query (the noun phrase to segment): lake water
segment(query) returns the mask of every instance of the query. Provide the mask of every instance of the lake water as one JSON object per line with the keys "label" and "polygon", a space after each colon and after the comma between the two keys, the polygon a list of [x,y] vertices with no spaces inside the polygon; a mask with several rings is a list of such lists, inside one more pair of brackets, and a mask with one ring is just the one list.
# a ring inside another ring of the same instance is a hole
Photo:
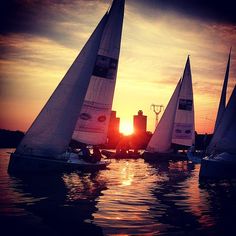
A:
{"label": "lake water", "polygon": [[90,174],[76,172],[70,173],[39,175],[9,176],[7,172],[9,153],[13,149],[0,149],[0,229],[1,235],[87,235],[172,235],[176,236],[185,235],[205,235],[209,236],[236,235],[236,183],[223,181],[199,184],[198,177],[200,165],[196,165],[186,162],[181,162],[161,164],[148,164],[141,159],[135,160],[112,160],[109,169]]}

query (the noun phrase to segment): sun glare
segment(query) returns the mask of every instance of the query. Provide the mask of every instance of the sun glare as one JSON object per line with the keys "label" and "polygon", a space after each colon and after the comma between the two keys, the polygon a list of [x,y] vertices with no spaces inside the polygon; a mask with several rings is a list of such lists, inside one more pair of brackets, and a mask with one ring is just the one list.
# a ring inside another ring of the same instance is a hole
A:
{"label": "sun glare", "polygon": [[125,135],[129,135],[133,134],[134,130],[133,129],[133,124],[127,121],[121,121],[119,130],[120,130],[121,133]]}

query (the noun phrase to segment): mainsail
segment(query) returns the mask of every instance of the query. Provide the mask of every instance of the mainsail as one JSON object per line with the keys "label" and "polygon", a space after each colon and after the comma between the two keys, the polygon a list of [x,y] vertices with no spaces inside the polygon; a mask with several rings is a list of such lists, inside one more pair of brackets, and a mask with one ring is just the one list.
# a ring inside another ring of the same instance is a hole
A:
{"label": "mainsail", "polygon": [[109,12],[109,16],[103,33],[98,52],[95,65],[93,71],[88,89],[83,106],[76,124],[72,139],[88,144],[101,144],[106,142],[108,126],[111,112],[116,80],[119,56],[124,12],[124,0],[114,0],[111,8]]}
{"label": "mainsail", "polygon": [[171,152],[171,145],[175,144],[187,146],[191,146],[194,142],[195,135],[194,132],[194,109],[193,98],[192,81],[189,56],[188,58],[185,67],[182,79],[178,83],[174,92],[163,114],[159,123],[156,128],[152,137],[149,142],[146,150],[149,152],[159,152],[164,153]]}
{"label": "mainsail", "polygon": [[178,98],[178,103],[175,116],[173,132],[172,137],[172,143],[175,144],[187,146],[192,146],[192,144],[194,144],[195,139],[195,135],[194,130],[195,132],[194,121],[194,106],[193,97],[192,78],[191,74],[190,61],[189,56],[186,63],[182,80],[180,92]]}
{"label": "mainsail", "polygon": [[229,75],[230,64],[231,50],[230,48],[229,58],[228,56],[228,62],[227,64],[225,76],[222,90],[221,95],[221,96],[218,109],[217,117],[216,119],[214,131],[216,131],[216,127],[217,128],[219,124],[225,109],[226,105],[226,99],[227,87]]}
{"label": "mainsail", "polygon": [[[119,51],[119,45],[118,40],[111,40],[116,36],[111,32],[115,29],[107,26],[111,25],[115,27],[117,26],[112,19],[113,18],[112,13],[117,18],[119,14],[114,11],[119,9],[117,7],[124,5],[124,1],[114,0],[112,7],[109,13],[106,13],[85,45],[54,92],[27,132],[20,145],[16,148],[16,153],[23,154],[49,156],[56,156],[64,152],[68,146],[75,128],[79,115],[82,115],[81,111],[85,105],[84,100],[86,97],[90,105],[90,97],[95,96],[91,91],[87,93],[88,87],[98,84],[102,85],[104,84],[98,82],[91,84],[90,83],[93,76],[98,74],[107,72],[107,79],[112,80],[113,76],[117,73],[111,70],[112,64],[107,71],[103,63],[113,63],[112,59],[116,59]],[[104,47],[110,39],[114,44],[114,46],[111,42],[110,47]],[[108,84],[103,91],[110,90],[110,88]],[[101,99],[96,101],[101,104],[105,101]],[[113,94],[106,93],[106,96],[113,96]],[[121,27],[117,32],[121,35]],[[108,39],[104,33],[109,34]],[[105,70],[100,71],[100,67]],[[100,63],[103,65],[99,67]],[[123,17],[123,13],[120,13]]]}

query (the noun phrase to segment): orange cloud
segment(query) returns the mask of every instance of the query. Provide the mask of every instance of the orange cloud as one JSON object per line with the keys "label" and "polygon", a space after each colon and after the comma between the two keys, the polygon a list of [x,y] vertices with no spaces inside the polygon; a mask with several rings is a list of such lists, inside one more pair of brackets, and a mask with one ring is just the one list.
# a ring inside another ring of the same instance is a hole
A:
{"label": "orange cloud", "polygon": [[[137,111],[142,109],[148,117],[148,130],[153,131],[155,123],[155,115],[150,108],[151,104],[162,104],[166,106],[178,80],[182,75],[187,55],[190,54],[193,81],[194,85],[196,128],[199,133],[211,132],[213,127],[226,66],[229,48],[233,45],[229,87],[229,94],[235,84],[236,70],[236,54],[234,50],[236,46],[236,26],[202,21],[198,19],[192,19],[176,13],[150,10],[149,15],[143,13],[133,4],[127,3],[126,7],[119,67],[113,107],[117,111],[117,115],[126,120],[132,120]],[[31,32],[17,32],[9,34],[0,34],[0,49],[2,53],[0,57],[1,102],[1,128],[26,130],[34,119],[61,79],[100,19],[109,6],[103,1],[99,1],[98,6],[96,1],[72,1],[67,5],[49,4],[45,17],[41,16],[37,18],[37,27]],[[28,24],[33,25],[34,21]],[[41,6],[45,10],[45,5]]]}

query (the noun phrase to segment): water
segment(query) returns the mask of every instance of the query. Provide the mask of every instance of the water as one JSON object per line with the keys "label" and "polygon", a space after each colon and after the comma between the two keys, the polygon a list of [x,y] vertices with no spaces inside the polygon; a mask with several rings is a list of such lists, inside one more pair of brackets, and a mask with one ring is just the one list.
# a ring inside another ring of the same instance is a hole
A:
{"label": "water", "polygon": [[44,175],[9,176],[6,171],[9,159],[9,149],[0,149],[0,229],[1,235],[93,235],[195,235],[220,235],[236,235],[235,221],[236,217],[236,182],[215,182],[199,185],[198,176],[200,166],[184,162],[160,164],[147,164],[142,159],[136,160],[113,160],[108,170],[104,170],[94,174],[86,174],[75,172],[56,175],[52,174]]}

